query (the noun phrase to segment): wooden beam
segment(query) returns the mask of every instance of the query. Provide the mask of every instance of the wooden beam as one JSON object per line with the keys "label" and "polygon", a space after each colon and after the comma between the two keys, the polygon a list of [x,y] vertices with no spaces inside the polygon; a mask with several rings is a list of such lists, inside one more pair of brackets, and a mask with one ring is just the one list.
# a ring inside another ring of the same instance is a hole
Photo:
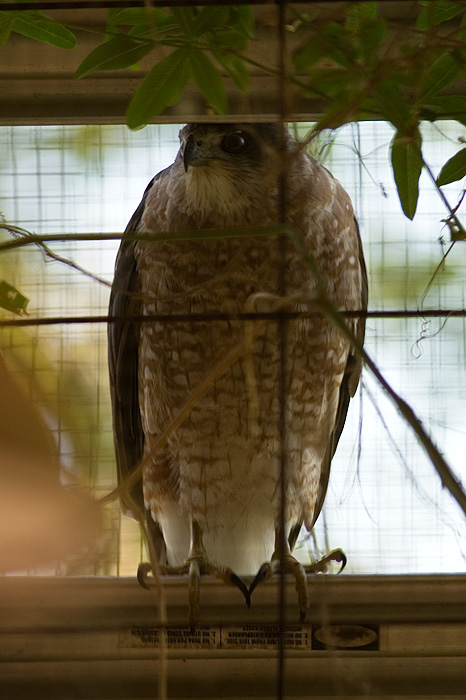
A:
{"label": "wooden beam", "polygon": [[[6,45],[0,46],[0,124],[124,123],[127,106],[135,90],[153,62],[155,54],[141,62],[142,71],[129,70],[97,73],[78,81],[73,78],[74,72],[86,56],[102,42],[106,21],[106,10],[94,6],[89,9],[73,9],[73,2],[68,8],[49,12],[50,16],[73,27],[78,39],[76,47],[71,50],[59,49],[13,33]],[[250,91],[242,93],[227,78],[226,83],[229,100],[229,114],[227,121],[264,121],[277,119],[280,113],[277,79],[272,75],[267,75],[252,66]],[[257,20],[257,38],[251,41],[248,55],[253,60],[273,67],[278,61],[276,14],[275,6],[269,3],[255,8]],[[181,101],[158,118],[157,122],[211,121],[215,120],[205,100],[191,81]],[[321,114],[322,106],[317,100],[308,100],[290,87],[291,118],[303,121],[313,120]],[[379,3],[381,13],[402,29],[412,21],[413,3],[385,0]],[[332,1],[319,3],[328,18],[339,16],[341,3]],[[288,49],[291,53],[299,46],[300,36],[291,32],[287,36]],[[297,5],[302,10],[309,9],[314,3]],[[463,80],[459,88],[465,93]],[[163,56],[164,49],[159,49],[159,56]]]}

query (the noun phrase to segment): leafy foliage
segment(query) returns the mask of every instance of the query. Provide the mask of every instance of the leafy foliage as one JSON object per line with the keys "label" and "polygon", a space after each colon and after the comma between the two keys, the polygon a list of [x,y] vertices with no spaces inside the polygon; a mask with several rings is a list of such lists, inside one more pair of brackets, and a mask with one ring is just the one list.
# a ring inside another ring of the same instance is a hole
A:
{"label": "leafy foliage", "polygon": [[188,60],[189,50],[185,48],[178,48],[163,59],[150,70],[136,92],[129,106],[127,113],[127,123],[132,129],[144,124],[167,107],[178,102],[181,97],[190,75],[190,66]]}
{"label": "leafy foliage", "polygon": [[[407,217],[414,218],[419,192],[419,178],[424,165],[419,127],[421,121],[452,118],[466,124],[466,96],[455,93],[455,82],[466,76],[466,2],[462,0],[422,0],[415,27],[395,25],[378,15],[378,2],[363,2],[348,4],[345,17],[334,23],[314,12],[312,17],[296,12],[301,46],[294,55],[291,78],[303,93],[323,104],[323,114],[315,126],[314,133],[326,128],[335,128],[348,121],[376,117],[391,122],[395,132],[390,148],[392,167],[402,209]],[[459,155],[445,165],[437,181],[438,187],[464,176],[464,155]],[[445,31],[443,23],[452,19],[456,22]]]}
{"label": "leafy foliage", "polygon": [[63,25],[49,17],[44,12],[33,10],[26,10],[22,11],[0,11],[0,45],[5,44],[9,38],[12,31],[35,40],[46,43],[61,48],[70,49],[74,47],[76,42],[76,38],[74,34]]}
{"label": "leafy foliage", "polygon": [[429,0],[421,0],[420,4],[425,6],[424,7],[419,14],[416,23],[416,28],[424,30],[433,25],[437,25],[443,22],[451,20],[461,12],[461,5],[462,3],[449,0],[439,0],[436,2],[432,2]]}
{"label": "leafy foliage", "polygon": [[463,148],[445,163],[437,179],[437,185],[442,186],[460,180],[466,176],[466,148]]}
{"label": "leafy foliage", "polygon": [[416,133],[409,137],[400,132],[396,132],[391,145],[391,158],[393,171],[402,208],[405,214],[409,219],[413,219],[416,211],[419,192],[419,179],[423,164],[421,148],[421,138],[420,134],[417,130]]}
{"label": "leafy foliage", "polygon": [[153,41],[135,37],[120,35],[111,39],[91,52],[81,64],[75,73],[75,78],[82,78],[91,73],[101,70],[114,70],[123,69],[133,65],[143,58],[152,51],[155,46]]}
{"label": "leafy foliage", "polygon": [[[227,101],[225,85],[219,67],[229,76],[240,90],[246,90],[249,84],[247,68],[237,52],[247,49],[248,41],[254,34],[254,16],[249,6],[212,6],[199,9],[192,7],[174,7],[167,11],[160,8],[111,9],[108,14],[107,41],[95,49],[81,64],[74,75],[78,79],[96,71],[129,68],[155,50],[159,50],[157,62],[148,72],[134,95],[127,112],[127,124],[137,129],[180,100],[188,80],[192,78],[210,106],[220,115],[227,112]],[[165,52],[160,54],[161,47]]]}
{"label": "leafy foliage", "polygon": [[0,280],[0,307],[17,314],[22,315],[26,313],[26,309],[29,302],[29,299],[23,295],[13,286],[4,280]]}
{"label": "leafy foliage", "polygon": [[[394,136],[390,148],[392,167],[403,211],[410,219],[415,215],[419,188],[419,178],[424,165],[419,125],[422,120],[455,119],[466,126],[466,96],[458,93],[455,85],[466,76],[466,0],[419,0],[417,20],[400,24],[379,15],[379,2],[369,1],[344,3],[338,15],[330,19],[325,4],[313,4],[308,13],[300,11],[302,6],[288,6],[293,22],[286,27],[294,33],[295,48],[289,59],[289,86],[304,97],[318,101],[321,114],[309,138],[313,139],[323,130],[336,128],[349,121],[371,118],[383,118],[394,126]],[[75,78],[80,79],[98,71],[113,71],[138,67],[143,59],[150,65],[127,109],[127,123],[132,128],[140,128],[180,100],[189,81],[193,81],[209,106],[220,115],[228,111],[225,77],[229,77],[239,91],[249,90],[250,65],[264,74],[276,75],[277,69],[265,60],[262,64],[249,58],[248,48],[255,31],[255,19],[251,6],[232,6],[112,8],[108,10],[105,41],[88,55],[76,69]],[[0,45],[14,32],[64,48],[73,48],[76,39],[69,29],[39,11],[0,12]],[[436,181],[438,188],[465,176],[465,156],[463,150],[444,165]]]}

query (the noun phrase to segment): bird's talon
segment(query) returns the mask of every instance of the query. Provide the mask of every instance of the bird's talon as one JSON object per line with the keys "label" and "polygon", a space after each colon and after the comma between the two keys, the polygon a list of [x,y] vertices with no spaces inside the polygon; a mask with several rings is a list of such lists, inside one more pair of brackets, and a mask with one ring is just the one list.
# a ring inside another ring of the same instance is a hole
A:
{"label": "bird's talon", "polygon": [[239,589],[244,595],[247,607],[250,608],[251,602],[250,592],[243,582],[241,578],[232,572],[230,572],[229,577],[229,581]]}
{"label": "bird's talon", "polygon": [[260,568],[254,579],[249,587],[249,596],[251,596],[254,590],[260,582],[270,577],[272,572],[272,568],[270,563],[266,562]]}
{"label": "bird's talon", "polygon": [[202,571],[201,567],[197,558],[192,557],[189,563],[188,584],[189,617],[189,622],[191,633],[194,633],[197,624],[199,613],[200,587],[200,579]]}
{"label": "bird's talon", "polygon": [[347,558],[343,550],[339,549],[335,549],[328,554],[320,560],[304,567],[305,572],[308,574],[314,574],[328,571],[328,566],[332,561],[334,562],[341,563],[341,567],[337,573],[340,574],[346,566],[347,562]]}
{"label": "bird's talon", "polygon": [[241,578],[233,572],[230,572],[229,577],[230,582],[240,590],[244,595],[247,607],[249,608],[251,603],[249,590],[248,589]]}
{"label": "bird's talon", "polygon": [[347,558],[343,551],[341,551],[341,559],[339,559],[335,560],[341,562],[341,566],[338,572],[336,573],[341,574],[347,564]]}
{"label": "bird's talon", "polygon": [[137,574],[137,578],[138,582],[141,586],[147,590],[150,590],[150,586],[148,584],[148,579],[151,572],[151,565],[148,563],[141,563],[138,567]]}

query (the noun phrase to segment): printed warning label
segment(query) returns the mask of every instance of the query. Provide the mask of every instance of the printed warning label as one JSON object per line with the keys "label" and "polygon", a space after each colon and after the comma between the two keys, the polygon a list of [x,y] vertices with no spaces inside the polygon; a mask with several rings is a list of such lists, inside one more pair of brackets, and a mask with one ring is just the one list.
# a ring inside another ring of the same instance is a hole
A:
{"label": "printed warning label", "polygon": [[[278,625],[269,624],[252,624],[237,626],[198,626],[194,632],[190,631],[189,627],[168,627],[165,631],[167,649],[268,649],[278,649],[280,642],[280,630]],[[126,631],[120,631],[119,638],[119,648],[157,648],[159,644],[159,630],[153,627],[136,626]],[[285,649],[306,650],[311,648],[312,638],[311,625],[286,625],[285,630]]]}
{"label": "printed warning label", "polygon": [[[207,649],[218,648],[220,645],[220,627],[202,626],[198,626],[193,633],[189,627],[169,627],[165,630],[166,640],[166,647],[169,649],[183,649],[187,648],[196,649]],[[151,648],[159,646],[159,630],[154,627],[148,627],[138,626],[132,628],[128,631],[120,631],[119,638],[119,647],[128,648]]]}
{"label": "printed warning label", "polygon": [[[236,627],[226,627],[221,629],[221,644],[222,648],[239,649],[254,648],[259,649],[278,649],[280,642],[280,630],[278,625],[267,625],[248,625]],[[284,637],[284,641],[286,649],[309,649],[311,646],[311,625],[290,625],[285,628]]]}

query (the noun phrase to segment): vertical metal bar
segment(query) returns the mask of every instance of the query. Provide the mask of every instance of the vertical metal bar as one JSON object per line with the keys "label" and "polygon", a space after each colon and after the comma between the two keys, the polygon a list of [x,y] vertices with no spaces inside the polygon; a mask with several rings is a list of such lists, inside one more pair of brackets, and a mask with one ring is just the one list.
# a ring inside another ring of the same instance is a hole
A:
{"label": "vertical metal bar", "polygon": [[[285,558],[287,549],[286,516],[287,456],[287,429],[286,410],[287,388],[286,354],[287,350],[287,321],[284,314],[279,316],[278,325],[279,359],[279,389],[278,393],[279,407],[279,477],[280,493],[279,516],[279,531],[276,545],[280,563],[280,579],[278,605],[279,613],[278,621],[279,635],[279,643],[276,696],[278,700],[282,700],[285,696],[285,611],[286,607],[285,586]],[[280,108],[280,116],[279,120],[281,160],[279,173],[278,190],[278,217],[280,225],[286,222],[286,185],[285,124],[287,116],[285,51],[285,12],[286,6],[284,0],[277,0],[278,36],[278,61],[279,71],[278,96]],[[280,235],[278,243],[280,264],[278,282],[278,294],[282,297],[286,296],[287,288],[286,275],[288,240],[286,236]]]}
{"label": "vertical metal bar", "polygon": [[[277,700],[284,700],[285,649],[285,609],[286,605],[285,588],[285,567],[286,543],[286,495],[287,473],[287,455],[286,451],[287,433],[286,406],[287,382],[286,360],[287,334],[288,329],[286,317],[282,316],[278,322],[279,346],[279,462],[280,495],[279,516],[279,531],[277,541],[277,546],[280,563],[280,579],[278,604],[279,610],[279,646],[277,684]],[[284,237],[280,237],[279,247],[280,259],[284,260],[287,246]]]}

